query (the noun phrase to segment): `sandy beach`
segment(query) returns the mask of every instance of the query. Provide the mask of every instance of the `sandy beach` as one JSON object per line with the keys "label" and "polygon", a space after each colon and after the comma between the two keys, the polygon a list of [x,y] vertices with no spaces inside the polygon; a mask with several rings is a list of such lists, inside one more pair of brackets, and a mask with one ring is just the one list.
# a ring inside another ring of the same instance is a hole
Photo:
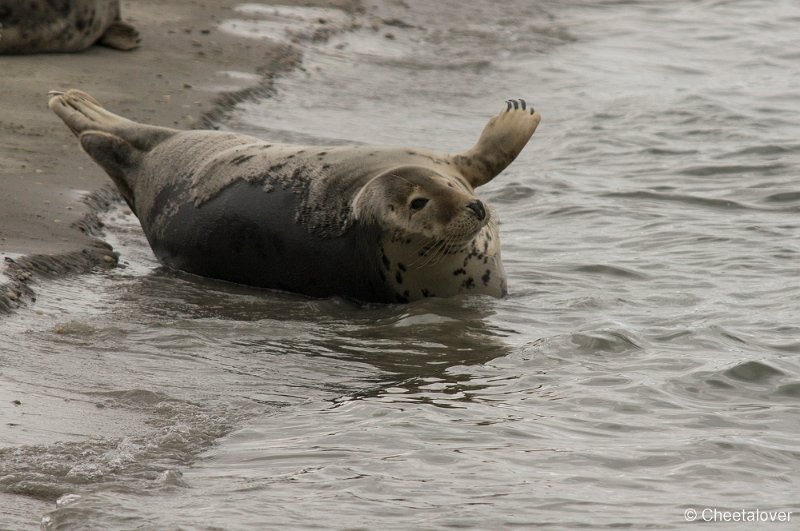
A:
{"label": "sandy beach", "polygon": [[[108,177],[80,149],[76,140],[47,106],[47,91],[77,88],[87,91],[111,109],[131,119],[179,128],[194,128],[206,126],[238,100],[269,91],[273,77],[299,64],[301,54],[285,35],[277,35],[275,40],[248,38],[221,31],[218,22],[230,17],[245,18],[233,10],[240,2],[228,0],[213,2],[178,0],[169,3],[145,0],[122,3],[123,18],[138,29],[143,40],[140,48],[129,53],[95,45],[82,53],[0,56],[3,94],[0,126],[0,257],[5,259],[4,277],[0,277],[0,311],[11,309],[35,297],[29,281],[35,277],[88,271],[94,268],[113,266],[117,261],[112,249],[97,237],[95,210],[114,197]],[[339,7],[349,12],[359,9],[357,3],[349,0],[289,2],[280,5]]]}

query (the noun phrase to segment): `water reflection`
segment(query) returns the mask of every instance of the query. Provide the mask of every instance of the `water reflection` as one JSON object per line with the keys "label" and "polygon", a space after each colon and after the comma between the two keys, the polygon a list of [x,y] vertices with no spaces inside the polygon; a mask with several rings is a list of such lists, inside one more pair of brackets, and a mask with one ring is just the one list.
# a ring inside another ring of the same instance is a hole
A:
{"label": "water reflection", "polygon": [[417,378],[442,377],[449,366],[479,364],[510,353],[510,347],[504,338],[519,332],[491,323],[497,301],[490,297],[464,297],[449,299],[431,299],[405,305],[366,304],[339,298],[313,299],[293,294],[249,288],[156,267],[146,276],[131,278],[120,297],[125,303],[127,313],[141,323],[151,323],[163,333],[184,328],[180,323],[187,323],[186,332],[204,335],[202,321],[208,321],[216,338],[204,337],[202,341],[230,341],[241,349],[241,361],[244,366],[254,356],[263,359],[287,353],[333,358],[372,366],[379,370],[387,386]]}

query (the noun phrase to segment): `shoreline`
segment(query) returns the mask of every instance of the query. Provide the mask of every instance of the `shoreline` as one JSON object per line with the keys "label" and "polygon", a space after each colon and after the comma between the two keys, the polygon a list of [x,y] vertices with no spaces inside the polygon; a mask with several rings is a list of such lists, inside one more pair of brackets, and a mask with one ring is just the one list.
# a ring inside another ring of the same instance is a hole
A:
{"label": "shoreline", "polygon": [[[277,35],[275,40],[234,34],[218,28],[223,19],[247,19],[248,15],[233,10],[242,1],[220,0],[211,6],[190,0],[177,0],[166,5],[154,0],[122,1],[122,17],[137,28],[143,40],[140,48],[127,53],[96,45],[80,53],[0,56],[6,90],[0,126],[0,316],[37,300],[34,281],[116,266],[118,256],[101,237],[102,225],[96,215],[109,207],[118,197],[108,176],[82,152],[76,139],[47,107],[47,91],[79,88],[90,93],[113,111],[131,119],[164,126],[186,129],[213,127],[240,102],[270,94],[276,77],[301,65],[302,55],[297,42],[322,39],[353,27],[327,26],[308,35]],[[351,17],[364,11],[358,0],[282,0],[279,6],[338,8]]]}

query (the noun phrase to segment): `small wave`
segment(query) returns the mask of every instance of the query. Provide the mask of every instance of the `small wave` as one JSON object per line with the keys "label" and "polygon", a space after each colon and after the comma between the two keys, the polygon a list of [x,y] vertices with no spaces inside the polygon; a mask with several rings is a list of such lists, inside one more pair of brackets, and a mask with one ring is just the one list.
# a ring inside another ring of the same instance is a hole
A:
{"label": "small wave", "polygon": [[562,355],[568,353],[574,354],[577,346],[577,353],[588,354],[601,352],[610,353],[620,353],[641,350],[641,341],[634,338],[630,332],[613,329],[603,329],[579,332],[537,339],[526,346],[524,350],[527,353],[539,353],[549,355]]}
{"label": "small wave", "polygon": [[599,352],[619,353],[641,349],[640,345],[635,342],[634,339],[624,332],[613,330],[603,330],[590,332],[572,334],[570,337],[571,342],[579,347],[581,351],[592,352]]}
{"label": "small wave", "polygon": [[688,66],[673,64],[665,64],[660,67],[665,70],[672,73],[682,75],[691,75],[703,76],[707,75],[707,70],[705,69],[688,67]]}
{"label": "small wave", "polygon": [[724,371],[723,375],[732,379],[745,382],[764,383],[768,382],[772,379],[779,376],[785,376],[785,373],[764,362],[758,361],[746,361]]}
{"label": "small wave", "polygon": [[491,61],[481,60],[456,61],[450,60],[441,62],[434,60],[422,61],[419,57],[407,58],[376,57],[374,63],[382,65],[421,71],[427,70],[434,71],[454,71],[465,70],[479,73],[489,69],[492,65]]}
{"label": "small wave", "polygon": [[649,276],[631,269],[605,264],[588,264],[573,268],[573,271],[577,272],[602,275],[615,277],[635,279],[638,280],[645,280]]}
{"label": "small wave", "polygon": [[700,197],[680,194],[667,194],[644,191],[638,191],[634,192],[613,192],[602,194],[603,197],[630,199],[640,199],[662,201],[677,202],[695,206],[699,206],[731,210],[744,210],[753,208],[738,202],[726,199],[720,199]]}
{"label": "small wave", "polygon": [[561,217],[584,216],[594,216],[606,214],[602,209],[587,207],[569,205],[571,206],[562,206],[554,208],[550,210],[540,211],[539,215],[546,217]]}
{"label": "small wave", "polygon": [[796,341],[798,342],[793,342],[781,344],[773,344],[767,345],[770,349],[781,352],[800,353],[800,341]]}
{"label": "small wave", "polygon": [[640,150],[639,154],[648,155],[656,155],[660,156],[663,155],[667,156],[686,155],[696,155],[700,153],[698,150],[680,150],[676,149],[656,148],[651,147]]}
{"label": "small wave", "polygon": [[531,198],[537,194],[537,190],[530,186],[528,186],[517,182],[505,184],[500,188],[493,191],[487,195],[492,201],[500,203],[510,202],[509,203]]}
{"label": "small wave", "polygon": [[149,409],[152,406],[166,402],[179,402],[163,393],[140,389],[97,392],[87,392],[87,396],[94,396],[106,399],[109,405]]}
{"label": "small wave", "polygon": [[671,380],[663,389],[667,395],[680,402],[686,401],[706,407],[715,404],[722,404],[730,408],[736,403],[748,408],[769,407],[778,396],[785,397],[800,392],[800,384],[780,381],[786,378],[786,374],[764,362],[748,360],[727,369],[710,371],[698,370]]}
{"label": "small wave", "polygon": [[794,382],[792,383],[786,384],[779,386],[776,392],[776,395],[788,397],[796,399],[800,397],[800,382]]}
{"label": "small wave", "polygon": [[764,201],[769,202],[792,202],[800,200],[800,191],[793,191],[791,192],[782,192],[769,195],[764,198]]}
{"label": "small wave", "polygon": [[776,163],[778,164],[754,165],[714,165],[692,166],[679,171],[680,173],[691,176],[696,176],[700,177],[718,175],[743,174],[749,173],[768,174],[787,169],[789,167],[785,164]]}
{"label": "small wave", "polygon": [[783,145],[769,144],[752,146],[721,155],[717,158],[733,158],[745,155],[783,155],[793,153],[800,153],[800,144]]}

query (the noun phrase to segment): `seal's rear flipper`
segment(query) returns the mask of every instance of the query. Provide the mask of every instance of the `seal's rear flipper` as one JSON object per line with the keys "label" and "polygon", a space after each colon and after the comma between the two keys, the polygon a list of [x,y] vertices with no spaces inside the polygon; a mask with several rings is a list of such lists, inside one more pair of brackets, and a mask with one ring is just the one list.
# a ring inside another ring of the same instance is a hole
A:
{"label": "seal's rear flipper", "polygon": [[80,134],[79,139],[82,147],[107,173],[112,179],[130,208],[135,212],[134,195],[129,182],[130,178],[131,168],[137,165],[142,152],[123,139],[112,134],[98,131],[87,131]]}
{"label": "seal's rear flipper", "polygon": [[142,124],[132,121],[112,113],[101,106],[99,102],[87,93],[74,89],[63,93],[54,91],[49,93],[50,97],[48,105],[65,123],[76,136],[86,131],[98,131],[110,133],[119,137],[138,149],[144,151],[148,151],[177,132],[172,129]]}
{"label": "seal's rear flipper", "polygon": [[474,188],[486,184],[510,164],[519,154],[535,131],[541,119],[540,114],[521,100],[507,100],[505,109],[498,115],[489,120],[484,128],[478,141],[471,149],[452,157],[453,162]]}
{"label": "seal's rear flipper", "polygon": [[129,206],[135,212],[133,191],[137,175],[136,169],[142,156],[163,141],[175,134],[176,130],[137,123],[112,113],[104,108],[90,95],[78,90],[70,90],[65,93],[57,92],[50,92],[49,106],[65,123],[74,134],[79,137],[82,147],[99,165],[103,167],[115,183]]}

